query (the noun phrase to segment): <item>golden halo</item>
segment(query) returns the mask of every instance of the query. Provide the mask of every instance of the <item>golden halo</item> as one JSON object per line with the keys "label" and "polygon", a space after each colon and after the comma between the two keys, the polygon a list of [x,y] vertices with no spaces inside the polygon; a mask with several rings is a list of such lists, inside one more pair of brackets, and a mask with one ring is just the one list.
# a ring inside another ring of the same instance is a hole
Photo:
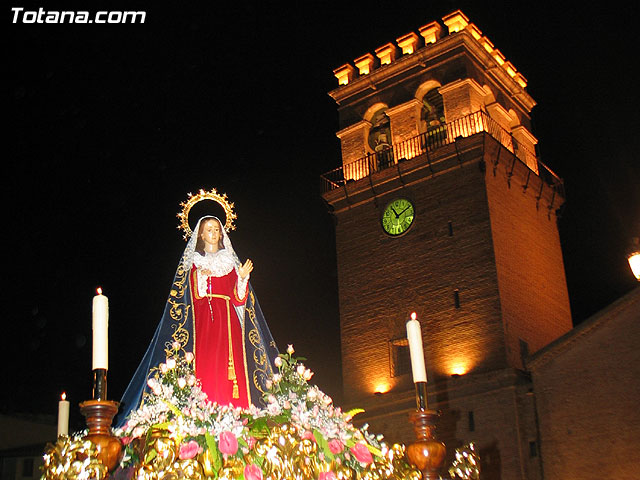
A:
{"label": "golden halo", "polygon": [[176,216],[181,220],[177,228],[183,230],[183,237],[186,241],[193,233],[189,225],[188,220],[189,213],[192,207],[199,202],[205,200],[211,200],[217,202],[224,209],[226,220],[224,227],[227,232],[236,228],[233,222],[237,217],[233,210],[234,204],[228,201],[226,194],[219,194],[214,187],[209,192],[202,189],[196,195],[188,194],[188,201],[180,203],[182,210]]}

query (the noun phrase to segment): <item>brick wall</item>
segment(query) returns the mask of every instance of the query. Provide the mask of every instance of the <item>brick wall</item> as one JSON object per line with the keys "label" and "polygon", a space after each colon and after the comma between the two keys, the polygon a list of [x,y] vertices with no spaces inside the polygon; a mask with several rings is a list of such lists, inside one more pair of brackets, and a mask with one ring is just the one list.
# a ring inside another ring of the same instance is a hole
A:
{"label": "brick wall", "polygon": [[[541,185],[540,179],[529,172],[528,168],[519,161],[513,162],[513,155],[495,142],[488,142],[486,148],[487,167],[486,184],[490,215],[490,225],[493,243],[502,312],[509,363],[513,367],[522,368],[521,353],[520,340],[528,344],[529,353],[535,352],[571,329],[572,323],[562,255],[554,207],[550,211],[546,204],[537,200]],[[491,161],[497,157],[500,148],[502,161],[494,171]],[[522,188],[528,177],[530,182],[526,189]],[[542,185],[543,190],[549,191],[549,187]]]}
{"label": "brick wall", "polygon": [[[447,450],[446,466],[452,462],[456,448],[473,441],[481,458],[482,480],[541,480],[541,472],[535,418],[534,400],[531,394],[531,384],[525,375],[510,369],[488,372],[457,377],[450,377],[439,382],[429,384],[429,408],[441,411],[441,415],[437,423],[437,438],[445,443]],[[391,392],[354,405],[365,409],[365,413],[355,417],[358,424],[368,423],[370,432],[383,433],[388,443],[400,442],[407,445],[415,441],[413,427],[408,420],[409,413],[415,409],[415,401],[410,391],[404,394]],[[532,441],[535,454],[531,455]],[[474,418],[470,424],[470,415]]]}
{"label": "brick wall", "polygon": [[[503,368],[506,364],[497,280],[483,172],[476,163],[471,163],[440,176],[426,179],[410,187],[338,213],[336,231],[341,322],[343,371],[345,397],[349,400],[372,394],[379,384],[395,387],[399,380],[389,377],[388,340],[405,335],[404,322],[411,311],[416,310],[422,325],[428,374],[436,378],[448,376],[457,368],[467,371]],[[380,215],[386,203],[397,196],[405,196],[413,200],[416,210],[415,224],[407,234],[399,238],[388,237],[380,226]],[[454,307],[454,292],[459,290],[460,308]],[[449,221],[453,234],[449,235]]]}
{"label": "brick wall", "polygon": [[544,471],[546,480],[558,480],[572,478],[584,480],[599,479],[636,480],[640,471],[640,411],[637,406],[640,395],[640,365],[638,351],[640,340],[640,287],[631,292],[537,354],[528,364],[531,369],[539,417]]}

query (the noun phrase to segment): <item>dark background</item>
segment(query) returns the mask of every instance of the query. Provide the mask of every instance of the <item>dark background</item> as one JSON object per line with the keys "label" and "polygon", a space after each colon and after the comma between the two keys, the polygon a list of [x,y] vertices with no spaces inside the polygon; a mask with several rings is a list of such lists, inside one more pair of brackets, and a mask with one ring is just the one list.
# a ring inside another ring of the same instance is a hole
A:
{"label": "dark background", "polygon": [[232,239],[239,256],[255,260],[252,283],[280,349],[292,342],[316,374],[314,382],[341,401],[340,342],[333,221],[321,199],[319,175],[340,165],[336,104],[326,93],[338,85],[331,70],[460,7],[529,81],[528,91],[538,103],[532,114],[542,160],[566,180],[567,202],[559,222],[574,323],[578,323],[637,285],[624,256],[631,237],[640,235],[638,147],[637,40],[630,3],[610,2],[600,5],[528,2],[223,2],[194,6],[130,2],[46,2],[13,6],[51,10],[146,10],[145,25],[14,25],[9,5],[5,21],[9,33],[8,152],[4,157],[4,235],[7,263],[2,311],[4,356],[0,413],[53,413],[63,389],[74,404],[89,398],[91,385],[91,300],[98,285],[110,299],[110,349],[109,398],[118,400],[145,350],[161,314],[184,243],[176,229],[178,204],[197,189],[215,187],[235,202],[238,217]]}

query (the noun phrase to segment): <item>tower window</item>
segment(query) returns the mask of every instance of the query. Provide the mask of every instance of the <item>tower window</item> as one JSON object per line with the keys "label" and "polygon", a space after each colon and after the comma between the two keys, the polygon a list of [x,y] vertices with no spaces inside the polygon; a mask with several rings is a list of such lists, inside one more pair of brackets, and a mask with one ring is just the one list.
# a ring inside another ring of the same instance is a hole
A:
{"label": "tower window", "polygon": [[396,339],[389,340],[390,356],[390,366],[391,378],[410,373],[411,369],[411,365],[408,341],[406,338],[400,338]]}
{"label": "tower window", "polygon": [[529,355],[529,347],[527,342],[521,339],[519,339],[520,358],[523,366],[526,364],[526,359]]}
{"label": "tower window", "polygon": [[459,308],[460,308],[460,304],[459,289],[455,289],[454,292],[454,305],[456,309]]}
{"label": "tower window", "polygon": [[22,464],[22,477],[33,477],[34,469],[34,462],[33,458],[24,458]]}
{"label": "tower window", "polygon": [[453,236],[453,226],[451,221],[449,221],[448,224],[448,232],[449,236]]}
{"label": "tower window", "polygon": [[531,458],[534,458],[538,456],[537,445],[536,441],[530,441],[529,444],[529,453]]}
{"label": "tower window", "polygon": [[468,431],[470,432],[474,432],[475,430],[475,424],[474,413],[473,411],[469,411],[468,414]]}

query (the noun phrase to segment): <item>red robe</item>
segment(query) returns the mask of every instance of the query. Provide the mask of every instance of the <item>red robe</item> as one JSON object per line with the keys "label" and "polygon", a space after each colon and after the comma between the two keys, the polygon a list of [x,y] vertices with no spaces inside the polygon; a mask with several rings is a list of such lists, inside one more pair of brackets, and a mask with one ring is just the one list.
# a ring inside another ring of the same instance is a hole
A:
{"label": "red robe", "polygon": [[208,286],[208,294],[204,297],[199,297],[197,277],[197,268],[193,266],[190,276],[190,281],[194,319],[195,345],[195,374],[201,381],[203,390],[208,396],[210,400],[222,405],[232,404],[237,407],[248,408],[249,402],[243,328],[239,320],[234,306],[243,306],[246,301],[248,289],[246,289],[244,298],[239,298],[237,291],[238,276],[235,269],[221,277],[209,277],[207,282]]}

